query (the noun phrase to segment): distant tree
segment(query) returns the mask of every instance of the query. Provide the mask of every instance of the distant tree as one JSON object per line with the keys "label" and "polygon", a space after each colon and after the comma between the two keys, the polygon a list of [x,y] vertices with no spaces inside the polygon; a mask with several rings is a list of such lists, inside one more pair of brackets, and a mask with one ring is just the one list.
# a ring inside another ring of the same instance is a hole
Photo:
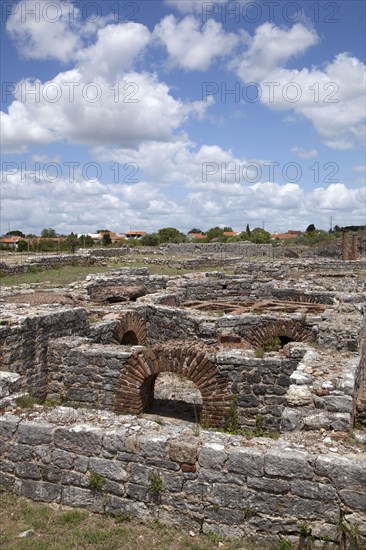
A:
{"label": "distant tree", "polygon": [[160,241],[160,243],[177,243],[184,242],[186,237],[175,228],[169,227],[168,228],[164,228],[160,229],[159,230],[157,234]]}
{"label": "distant tree", "polygon": [[30,233],[26,235],[26,238],[36,238],[37,236],[37,235]]}
{"label": "distant tree", "polygon": [[156,234],[145,234],[140,240],[140,244],[143,246],[157,246],[160,244],[160,240],[158,235]]}
{"label": "distant tree", "polygon": [[102,240],[102,246],[108,246],[112,244],[112,241],[109,233],[107,232],[105,233],[103,233]]}
{"label": "distant tree", "polygon": [[232,227],[228,226],[226,226],[223,228],[223,232],[233,232],[233,231]]}
{"label": "distant tree", "polygon": [[45,239],[37,243],[38,251],[47,252],[53,251],[57,250],[58,244],[58,243],[50,239]]}
{"label": "distant tree", "polygon": [[79,242],[77,235],[72,232],[71,234],[66,237],[66,242],[69,249],[72,253],[75,253],[76,247],[78,246]]}
{"label": "distant tree", "polygon": [[13,230],[6,233],[6,236],[19,236],[24,238],[25,236],[25,235],[22,231],[18,230]]}
{"label": "distant tree", "polygon": [[19,240],[18,243],[17,248],[18,252],[23,252],[28,250],[28,243],[24,240]]}
{"label": "distant tree", "polygon": [[307,227],[306,232],[307,233],[312,233],[316,229],[314,224],[311,224]]}
{"label": "distant tree", "polygon": [[141,239],[132,238],[128,238],[126,241],[126,243],[129,247],[133,248],[141,245]]}
{"label": "distant tree", "polygon": [[271,239],[271,234],[262,228],[255,228],[251,233],[251,239],[250,237],[251,242],[255,243],[256,244],[263,244],[270,243]]}
{"label": "distant tree", "polygon": [[240,236],[241,235],[238,235],[234,236],[228,237],[226,242],[240,242],[242,240]]}
{"label": "distant tree", "polygon": [[93,247],[94,243],[93,239],[88,235],[81,235],[78,240],[79,244],[84,247],[91,248],[89,247]]}
{"label": "distant tree", "polygon": [[96,233],[109,233],[112,232],[108,229],[97,229]]}
{"label": "distant tree", "polygon": [[44,228],[41,233],[41,237],[44,238],[55,238],[57,235],[55,229],[51,228]]}
{"label": "distant tree", "polygon": [[191,229],[188,233],[188,234],[192,233],[197,234],[201,234],[205,233],[200,229],[196,228]]}
{"label": "distant tree", "polygon": [[249,239],[251,236],[251,232],[249,224],[247,224],[246,227],[246,233]]}
{"label": "distant tree", "polygon": [[208,242],[209,241],[216,239],[214,240],[219,240],[223,238],[223,236],[224,230],[221,228],[217,226],[216,226],[209,229],[206,234]]}

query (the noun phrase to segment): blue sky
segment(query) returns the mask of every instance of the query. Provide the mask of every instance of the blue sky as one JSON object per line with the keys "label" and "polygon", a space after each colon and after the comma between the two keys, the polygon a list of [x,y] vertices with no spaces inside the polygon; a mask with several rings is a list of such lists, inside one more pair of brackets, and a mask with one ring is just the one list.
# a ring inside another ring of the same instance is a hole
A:
{"label": "blue sky", "polygon": [[361,1],[315,2],[204,1],[198,0],[68,2],[60,0],[3,1],[1,44],[2,76],[2,119],[1,234],[12,228],[37,233],[44,227],[53,227],[59,232],[91,232],[102,226],[121,232],[131,229],[151,232],[170,225],[186,232],[194,226],[205,230],[215,225],[230,225],[236,230],[263,225],[271,232],[305,228],[311,223],[326,230],[332,225],[364,224],[366,220],[365,183],[365,3]]}

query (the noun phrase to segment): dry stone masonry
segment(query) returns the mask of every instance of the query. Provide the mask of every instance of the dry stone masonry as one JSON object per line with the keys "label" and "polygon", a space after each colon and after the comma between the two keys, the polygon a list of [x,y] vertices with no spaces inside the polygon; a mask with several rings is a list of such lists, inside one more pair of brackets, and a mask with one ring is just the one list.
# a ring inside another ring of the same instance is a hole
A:
{"label": "dry stone masonry", "polygon": [[[249,261],[241,248],[234,275],[216,272],[171,276],[150,275],[147,268],[118,269],[54,291],[40,291],[36,286],[2,290],[0,325],[0,486],[34,500],[84,507],[95,512],[118,513],[178,524],[188,529],[227,536],[253,538],[265,547],[287,541],[305,548],[366,548],[366,461],[365,446],[366,396],[365,293],[364,262],[329,260],[265,260],[267,248],[258,249],[256,255],[265,259]],[[44,403],[23,410],[19,404],[29,395]],[[214,253],[190,244],[184,254]],[[168,253],[178,253],[172,244]]]}

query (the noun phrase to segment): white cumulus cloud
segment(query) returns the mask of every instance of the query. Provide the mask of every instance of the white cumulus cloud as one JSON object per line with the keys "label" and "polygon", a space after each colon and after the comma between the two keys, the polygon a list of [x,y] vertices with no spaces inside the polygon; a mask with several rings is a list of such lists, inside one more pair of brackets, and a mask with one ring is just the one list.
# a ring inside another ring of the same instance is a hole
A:
{"label": "white cumulus cloud", "polygon": [[163,18],[155,28],[154,33],[157,38],[166,46],[169,56],[170,61],[174,66],[178,66],[188,70],[206,71],[214,60],[219,57],[223,57],[229,55],[240,39],[233,33],[226,33],[223,29],[221,24],[212,19],[208,20],[205,24],[201,25],[200,21],[194,17],[188,16],[179,22],[172,14]]}

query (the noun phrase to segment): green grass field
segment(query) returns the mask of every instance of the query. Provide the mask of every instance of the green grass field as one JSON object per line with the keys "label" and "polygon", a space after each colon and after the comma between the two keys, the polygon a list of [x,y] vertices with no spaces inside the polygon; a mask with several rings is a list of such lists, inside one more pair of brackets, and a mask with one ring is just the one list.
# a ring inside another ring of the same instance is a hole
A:
{"label": "green grass field", "polygon": [[39,271],[16,275],[8,276],[0,276],[0,286],[11,286],[23,284],[42,283],[46,286],[52,287],[63,286],[84,279],[88,274],[104,273],[112,269],[123,268],[132,268],[147,267],[150,274],[173,276],[173,275],[204,271],[225,271],[228,275],[234,272],[219,265],[214,267],[195,269],[183,269],[175,268],[164,265],[149,265],[140,261],[132,263],[110,263],[105,266],[67,266],[44,271]]}
{"label": "green grass field", "polygon": [[[164,526],[158,521],[143,522],[136,519],[121,516],[113,517],[105,515],[93,514],[85,510],[65,508],[58,505],[48,505],[34,502],[3,492],[0,496],[0,549],[5,550],[147,550],[212,550],[218,548],[225,550],[255,550],[256,547],[241,540],[226,540],[214,534],[190,536],[189,532],[184,532],[171,526]],[[30,529],[34,530],[34,535],[24,538],[18,538],[19,534]]]}

